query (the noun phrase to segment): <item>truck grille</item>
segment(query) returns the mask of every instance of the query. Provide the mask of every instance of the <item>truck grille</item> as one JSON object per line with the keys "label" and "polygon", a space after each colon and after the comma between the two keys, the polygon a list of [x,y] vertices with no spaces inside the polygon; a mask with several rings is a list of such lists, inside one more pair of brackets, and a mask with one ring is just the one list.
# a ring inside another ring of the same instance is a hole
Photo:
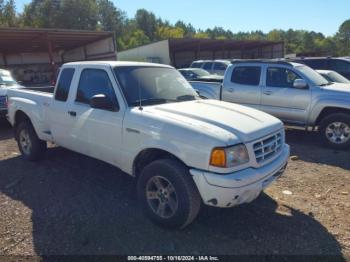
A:
{"label": "truck grille", "polygon": [[5,96],[0,96],[0,109],[7,109],[7,97]]}
{"label": "truck grille", "polygon": [[275,156],[282,150],[283,140],[283,136],[282,132],[280,132],[273,135],[267,137],[253,144],[253,149],[255,154],[256,162],[259,164],[261,164],[269,159],[273,158]]}

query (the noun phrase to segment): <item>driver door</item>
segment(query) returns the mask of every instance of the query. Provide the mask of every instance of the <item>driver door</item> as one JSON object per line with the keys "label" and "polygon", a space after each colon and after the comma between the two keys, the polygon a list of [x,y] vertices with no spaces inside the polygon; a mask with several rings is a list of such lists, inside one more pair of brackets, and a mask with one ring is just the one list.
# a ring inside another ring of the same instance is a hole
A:
{"label": "driver door", "polygon": [[[87,155],[110,163],[116,165],[120,165],[122,156],[122,127],[125,108],[117,85],[110,70],[101,66],[101,68],[94,66],[94,68],[82,68],[78,85],[72,106],[72,111],[76,115],[71,115],[75,122],[72,134],[75,138],[76,147],[84,150]],[[92,97],[100,94],[105,95],[114,105],[111,110],[93,108],[89,105]]]}
{"label": "driver door", "polygon": [[266,112],[278,118],[287,123],[300,125],[304,125],[307,120],[307,114],[311,99],[311,91],[309,87],[303,89],[295,88],[294,85],[294,80],[299,79],[304,79],[295,72],[289,68],[269,66],[265,68],[265,85],[263,86],[261,100],[261,110]]}

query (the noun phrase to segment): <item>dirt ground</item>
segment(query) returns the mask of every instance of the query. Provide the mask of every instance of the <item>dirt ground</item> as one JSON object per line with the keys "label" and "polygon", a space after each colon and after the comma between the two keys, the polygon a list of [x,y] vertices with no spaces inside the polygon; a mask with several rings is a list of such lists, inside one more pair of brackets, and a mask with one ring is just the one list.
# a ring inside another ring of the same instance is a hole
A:
{"label": "dirt ground", "polygon": [[350,152],[325,149],[316,140],[314,134],[306,133],[302,131],[287,131],[287,141],[291,146],[291,160],[285,174],[253,203],[229,209],[203,208],[197,220],[185,230],[175,231],[160,228],[147,221],[138,207],[135,195],[135,184],[134,180],[108,164],[57,147],[49,148],[46,159],[38,163],[25,162],[20,156],[10,128],[6,123],[0,122],[0,255],[99,254],[222,254],[245,254],[266,255],[275,254],[298,255],[335,255],[342,260],[349,259],[350,251]]}

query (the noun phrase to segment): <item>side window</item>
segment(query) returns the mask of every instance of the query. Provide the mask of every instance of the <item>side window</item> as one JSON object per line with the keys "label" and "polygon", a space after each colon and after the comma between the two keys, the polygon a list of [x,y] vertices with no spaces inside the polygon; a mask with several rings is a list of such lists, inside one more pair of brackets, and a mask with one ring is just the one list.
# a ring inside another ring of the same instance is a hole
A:
{"label": "side window", "polygon": [[84,69],[81,74],[77,92],[76,102],[87,104],[90,104],[90,99],[94,96],[100,94],[106,95],[114,104],[117,104],[117,101],[114,89],[112,84],[106,71],[99,69]]}
{"label": "side window", "polygon": [[216,62],[215,64],[214,62],[214,70],[216,70],[225,71],[227,67],[227,65],[223,63]]}
{"label": "side window", "polygon": [[70,87],[75,70],[76,69],[70,68],[64,68],[61,73],[60,76],[57,86],[55,94],[55,100],[62,101],[66,101],[68,97]]}
{"label": "side window", "polygon": [[210,62],[206,62],[203,67],[204,70],[211,70],[212,68],[212,64],[214,63]]}
{"label": "side window", "polygon": [[297,75],[297,74],[290,70],[285,68],[275,68],[271,67],[267,69],[266,85],[270,87],[293,88],[293,84],[296,79],[301,79],[301,77]]}
{"label": "side window", "polygon": [[330,66],[332,70],[339,72],[350,72],[350,62],[346,62],[346,61],[331,59],[333,60],[330,60]]}
{"label": "side window", "polygon": [[261,70],[261,68],[256,66],[239,66],[234,68],[231,78],[231,82],[240,84],[245,85],[251,85],[258,86],[260,82]]}

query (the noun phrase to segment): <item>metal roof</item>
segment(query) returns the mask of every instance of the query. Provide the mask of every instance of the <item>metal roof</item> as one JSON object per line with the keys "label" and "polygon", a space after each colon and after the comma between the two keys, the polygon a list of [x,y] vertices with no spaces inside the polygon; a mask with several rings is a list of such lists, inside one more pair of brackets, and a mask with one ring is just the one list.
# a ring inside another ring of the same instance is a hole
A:
{"label": "metal roof", "polygon": [[100,40],[110,37],[114,37],[114,32],[98,31],[70,30],[62,29],[48,29],[26,28],[6,28],[0,27],[0,53],[32,52],[44,52],[48,51],[48,42],[52,43],[53,50],[70,50]]}
{"label": "metal roof", "polygon": [[284,44],[280,41],[256,40],[230,40],[206,39],[184,38],[182,39],[169,39],[169,46],[172,52],[181,52],[197,50],[204,51],[209,51],[230,50],[250,49],[277,44]]}

